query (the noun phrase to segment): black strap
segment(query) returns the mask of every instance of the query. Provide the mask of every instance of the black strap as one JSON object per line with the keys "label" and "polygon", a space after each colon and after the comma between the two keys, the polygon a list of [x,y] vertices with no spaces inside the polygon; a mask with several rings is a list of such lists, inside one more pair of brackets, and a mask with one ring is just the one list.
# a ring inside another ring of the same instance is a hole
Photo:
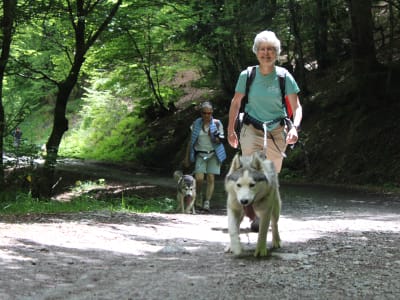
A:
{"label": "black strap", "polygon": [[278,76],[281,93],[282,100],[282,104],[285,109],[286,116],[284,119],[285,124],[288,126],[289,130],[292,128],[293,124],[292,120],[290,119],[288,115],[288,111],[285,94],[285,86],[286,76],[286,72],[282,74],[277,74]]}
{"label": "black strap", "polygon": [[248,96],[250,88],[250,86],[252,83],[255,77],[256,73],[256,66],[251,66],[247,68],[247,75],[246,84],[245,95],[241,102],[241,107],[240,105],[239,113],[244,112],[246,104],[248,103]]}
{"label": "black strap", "polygon": [[280,75],[278,74],[280,88],[281,92],[282,103],[284,106],[287,114],[287,112],[285,97],[285,86],[286,74]]}
{"label": "black strap", "polygon": [[246,83],[245,94],[243,98],[242,99],[238,114],[235,121],[235,131],[238,138],[239,138],[241,129],[243,124],[243,120],[241,120],[241,116],[243,117],[245,109],[245,107],[248,102],[248,96],[250,88],[250,86],[256,75],[256,66],[251,66],[247,67],[247,72]]}
{"label": "black strap", "polygon": [[204,151],[195,150],[196,153],[209,154],[216,152],[214,151],[216,150]]}

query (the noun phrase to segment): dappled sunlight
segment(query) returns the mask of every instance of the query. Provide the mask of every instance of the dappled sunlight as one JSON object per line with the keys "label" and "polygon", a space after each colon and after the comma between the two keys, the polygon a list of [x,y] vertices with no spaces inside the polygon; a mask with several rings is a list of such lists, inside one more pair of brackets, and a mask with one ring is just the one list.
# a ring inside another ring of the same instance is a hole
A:
{"label": "dappled sunlight", "polygon": [[6,251],[1,250],[8,244],[13,244],[17,241],[21,247],[29,247],[30,242],[45,247],[56,247],[69,248],[79,250],[97,250],[136,255],[142,255],[151,252],[156,252],[160,250],[165,246],[169,244],[169,240],[174,240],[174,244],[180,244],[187,249],[196,250],[199,246],[192,246],[194,240],[196,243],[209,242],[226,242],[226,236],[220,231],[214,230],[208,227],[204,227],[200,226],[196,223],[196,219],[208,219],[215,227],[222,227],[224,222],[224,218],[220,216],[188,216],[193,222],[177,222],[175,215],[165,215],[171,222],[158,224],[106,224],[82,220],[81,222],[55,223],[17,224],[6,224],[0,223],[1,238],[0,257],[5,260],[14,260],[19,258]]}
{"label": "dappled sunlight", "polygon": [[[223,252],[229,241],[226,215],[199,214],[195,215],[150,213],[144,214],[100,212],[70,215],[47,216],[23,223],[12,223],[0,222],[0,265],[3,278],[7,278],[0,290],[0,299],[4,291],[15,294],[19,285],[23,285],[25,299],[32,299],[31,295],[40,294],[40,299],[55,299],[54,295],[64,295],[67,300],[71,294],[83,296],[79,299],[88,299],[100,291],[112,298],[119,292],[125,294],[133,286],[131,299],[145,299],[135,296],[137,290],[153,292],[157,287],[163,296],[166,287],[191,288],[224,287],[226,282],[231,282],[229,288],[235,287],[239,279],[242,284],[238,291],[242,291],[242,287],[256,283],[264,287],[267,282],[284,284],[289,276],[293,277],[292,284],[297,291],[299,281],[306,276],[304,283],[307,287],[311,283],[317,289],[323,288],[328,280],[337,280],[338,276],[351,278],[339,282],[352,288],[357,284],[364,284],[364,277],[357,272],[357,277],[347,276],[349,269],[370,269],[379,270],[378,279],[392,272],[386,266],[392,264],[398,249],[395,240],[400,230],[400,217],[395,214],[368,214],[343,214],[333,215],[328,210],[326,214],[317,213],[313,218],[308,215],[282,214],[279,224],[283,248],[271,251],[271,257],[253,258],[258,233],[249,232],[250,221],[245,217],[241,227],[241,239],[244,249],[243,256],[239,257]],[[271,246],[271,233],[268,233],[268,246]],[[389,286],[395,285],[389,276]],[[379,255],[371,251],[379,248]]]}
{"label": "dappled sunlight", "polygon": [[[294,218],[289,218],[282,216],[280,220],[280,227],[281,237],[284,242],[305,242],[308,240],[321,237],[328,234],[332,234],[344,232],[352,233],[373,232],[400,232],[400,214],[391,214],[387,215],[372,216],[370,215],[362,216],[354,216],[351,218],[325,216],[320,216],[313,218],[300,219]],[[375,220],[374,217],[378,217]]]}
{"label": "dappled sunlight", "polygon": [[[10,244],[28,248],[39,247],[38,251],[51,252],[52,247],[85,251],[105,251],[117,254],[143,255],[159,252],[168,249],[172,251],[195,252],[210,243],[221,243],[221,250],[229,241],[227,230],[227,217],[212,215],[150,214],[139,214],[143,217],[162,216],[164,220],[146,224],[133,222],[131,223],[101,223],[94,220],[82,220],[77,222],[49,223],[15,224],[0,223],[0,258],[3,263],[13,261],[30,260],[29,250],[27,256],[11,252],[7,249]],[[400,232],[400,216],[396,214],[383,215],[341,216],[315,216],[315,218],[295,218],[282,215],[279,222],[279,227],[283,246],[288,243],[302,243],[328,235],[337,234],[344,232],[359,234],[367,232]],[[258,234],[249,232],[249,220],[245,218],[241,226],[241,239],[244,244],[255,246]],[[269,232],[268,243],[272,240]]]}

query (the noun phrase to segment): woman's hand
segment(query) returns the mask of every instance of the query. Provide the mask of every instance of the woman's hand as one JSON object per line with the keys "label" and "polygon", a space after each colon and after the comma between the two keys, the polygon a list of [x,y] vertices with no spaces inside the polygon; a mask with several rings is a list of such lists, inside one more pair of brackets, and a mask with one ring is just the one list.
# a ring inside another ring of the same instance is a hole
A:
{"label": "woman's hand", "polygon": [[231,131],[233,132],[228,133],[228,141],[231,146],[236,149],[237,147],[238,149],[238,138],[235,132],[236,131]]}
{"label": "woman's hand", "polygon": [[286,139],[286,143],[289,144],[295,144],[298,140],[298,135],[297,128],[294,126],[292,126],[287,135]]}

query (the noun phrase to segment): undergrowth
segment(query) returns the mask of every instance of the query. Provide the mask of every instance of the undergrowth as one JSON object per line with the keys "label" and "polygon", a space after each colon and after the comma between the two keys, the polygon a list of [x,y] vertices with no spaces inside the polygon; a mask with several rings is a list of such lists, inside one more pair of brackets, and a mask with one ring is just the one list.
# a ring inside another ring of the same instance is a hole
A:
{"label": "undergrowth", "polygon": [[175,208],[175,204],[173,199],[158,198],[144,199],[133,197],[118,199],[96,200],[89,196],[80,196],[66,202],[52,200],[44,201],[33,198],[28,194],[19,193],[13,196],[1,194],[0,197],[0,215],[16,215],[50,213],[71,213],[95,211],[103,210],[131,212],[140,213],[146,213],[157,212],[161,213],[172,212]]}
{"label": "undergrowth", "polygon": [[104,210],[108,210],[116,212],[121,211],[127,212],[144,213],[157,212],[162,213],[171,212],[176,209],[176,200],[164,197],[148,198],[144,198],[129,196],[127,197],[123,195],[119,198],[111,198],[105,197],[101,199],[96,198],[91,194],[87,192],[91,189],[102,185],[105,183],[101,181],[99,182],[79,182],[72,190],[77,195],[67,201],[52,200],[48,199],[46,200],[33,198],[30,193],[18,192],[0,192],[0,215],[16,215],[50,213],[69,213],[84,212]]}

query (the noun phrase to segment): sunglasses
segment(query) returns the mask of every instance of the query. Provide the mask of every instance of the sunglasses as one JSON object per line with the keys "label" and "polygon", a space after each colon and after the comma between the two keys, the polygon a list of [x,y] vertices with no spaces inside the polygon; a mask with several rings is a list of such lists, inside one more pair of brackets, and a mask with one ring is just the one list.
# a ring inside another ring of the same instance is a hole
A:
{"label": "sunglasses", "polygon": [[206,115],[210,115],[213,113],[211,112],[203,112],[201,114]]}

